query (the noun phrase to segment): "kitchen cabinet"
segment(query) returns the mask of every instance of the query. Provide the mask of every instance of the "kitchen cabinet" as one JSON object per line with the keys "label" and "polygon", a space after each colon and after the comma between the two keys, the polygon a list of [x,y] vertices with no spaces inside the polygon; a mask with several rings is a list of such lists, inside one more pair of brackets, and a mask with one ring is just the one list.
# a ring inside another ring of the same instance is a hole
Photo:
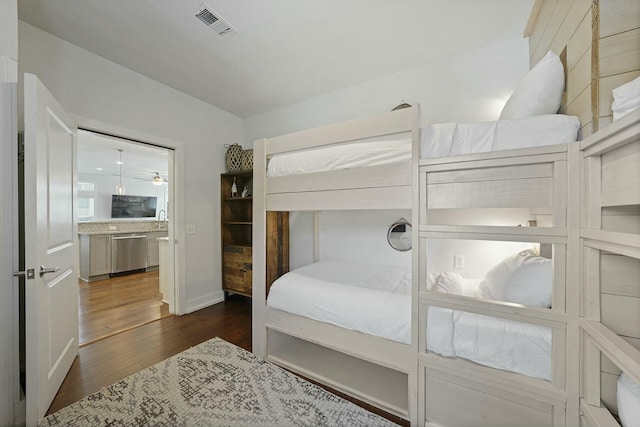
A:
{"label": "kitchen cabinet", "polygon": [[103,234],[91,235],[83,234],[79,236],[80,258],[80,277],[86,281],[90,281],[102,279],[107,277],[111,271],[111,242],[109,234]]}
{"label": "kitchen cabinet", "polygon": [[168,232],[164,231],[158,232],[146,232],[147,238],[147,270],[151,267],[158,267],[160,258],[159,257],[159,243],[157,239],[168,236]]}

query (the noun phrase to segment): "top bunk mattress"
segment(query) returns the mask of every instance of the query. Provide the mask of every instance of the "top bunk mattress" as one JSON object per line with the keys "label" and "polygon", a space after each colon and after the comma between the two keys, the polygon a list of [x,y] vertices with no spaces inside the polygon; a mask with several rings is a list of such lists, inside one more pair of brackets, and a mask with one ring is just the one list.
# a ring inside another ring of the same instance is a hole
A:
{"label": "top bunk mattress", "polygon": [[275,155],[269,160],[267,171],[267,177],[275,177],[327,171],[385,165],[398,162],[411,162],[411,136],[401,137],[396,135],[392,137],[333,145],[324,147]]}
{"label": "top bunk mattress", "polygon": [[420,149],[420,157],[424,159],[476,153],[533,147],[566,143],[577,141],[580,122],[577,117],[557,114],[530,117],[516,120],[503,120],[487,122],[465,123],[445,123],[435,124],[422,129]]}
{"label": "top bunk mattress", "polygon": [[292,271],[277,279],[271,286],[267,300],[267,306],[301,316],[353,330],[403,343],[410,344],[411,323],[411,276],[408,270],[402,268],[351,263],[333,260],[314,263]]}
{"label": "top bunk mattress", "polygon": [[[432,158],[559,144],[577,141],[580,124],[578,118],[559,114],[551,114],[515,120],[503,120],[488,122],[466,123],[443,123],[431,125],[421,129],[420,158]],[[374,138],[273,155],[269,160],[267,168],[267,177],[277,177],[311,173],[386,165],[405,161],[409,167],[412,155],[411,134],[405,133]]]}

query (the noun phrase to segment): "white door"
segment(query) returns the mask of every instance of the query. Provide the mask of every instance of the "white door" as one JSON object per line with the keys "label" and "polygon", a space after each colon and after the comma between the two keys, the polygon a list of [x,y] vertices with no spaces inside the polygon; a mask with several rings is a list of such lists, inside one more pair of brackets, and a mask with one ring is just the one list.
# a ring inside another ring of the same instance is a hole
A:
{"label": "white door", "polygon": [[[24,93],[25,151],[24,155],[25,257],[27,276],[25,283],[26,305],[26,425],[34,425],[44,416],[78,353],[78,293],[77,224],[75,212],[77,129],[56,100],[35,75],[25,74],[24,83]],[[30,275],[34,278],[29,278],[29,269],[35,270]]]}

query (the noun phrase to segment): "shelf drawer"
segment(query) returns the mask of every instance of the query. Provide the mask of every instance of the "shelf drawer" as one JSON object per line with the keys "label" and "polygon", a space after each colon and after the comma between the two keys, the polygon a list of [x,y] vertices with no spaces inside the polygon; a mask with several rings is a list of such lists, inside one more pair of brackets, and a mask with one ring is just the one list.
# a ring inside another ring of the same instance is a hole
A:
{"label": "shelf drawer", "polygon": [[230,245],[224,246],[223,255],[224,289],[250,295],[252,291],[252,248],[243,246]]}

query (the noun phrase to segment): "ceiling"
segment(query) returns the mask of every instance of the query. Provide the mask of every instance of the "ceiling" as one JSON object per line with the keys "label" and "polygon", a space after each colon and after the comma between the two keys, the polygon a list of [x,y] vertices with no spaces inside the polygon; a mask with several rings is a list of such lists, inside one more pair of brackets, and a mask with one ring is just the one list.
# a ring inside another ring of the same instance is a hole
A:
{"label": "ceiling", "polygon": [[243,118],[297,103],[304,100],[506,39],[522,35],[534,0],[205,0],[206,4],[234,27],[238,33],[223,39],[195,18],[201,0],[19,0],[19,19],[71,43]]}
{"label": "ceiling", "polygon": [[107,136],[83,130],[78,130],[78,174],[84,174],[117,176],[120,172],[120,166],[116,163],[119,159],[118,149],[122,149],[122,175],[124,181],[130,179],[150,182],[157,171],[166,182],[168,178],[169,150],[144,144],[137,143],[114,137]]}

